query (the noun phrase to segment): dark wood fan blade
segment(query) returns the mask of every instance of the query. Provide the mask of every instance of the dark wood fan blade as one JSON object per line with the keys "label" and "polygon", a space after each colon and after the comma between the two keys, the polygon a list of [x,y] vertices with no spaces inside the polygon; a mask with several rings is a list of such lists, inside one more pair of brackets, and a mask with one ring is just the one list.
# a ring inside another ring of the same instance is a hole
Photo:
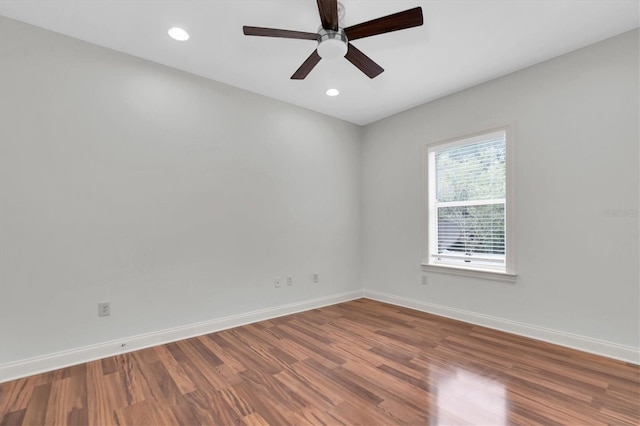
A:
{"label": "dark wood fan blade", "polygon": [[345,28],[345,33],[350,41],[362,38],[390,32],[409,28],[419,26],[423,24],[423,17],[421,7],[416,8],[383,17]]}
{"label": "dark wood fan blade", "polygon": [[370,78],[373,79],[385,70],[363,53],[359,50],[349,43],[348,46],[348,51],[345,57],[348,60]]}
{"label": "dark wood fan blade", "polygon": [[251,36],[257,36],[274,37],[296,39],[305,39],[317,41],[317,34],[313,33],[296,31],[279,29],[257,27],[247,26],[243,26],[243,34]]}
{"label": "dark wood fan blade", "polygon": [[321,58],[315,49],[312,53],[299,68],[291,77],[291,79],[301,80],[305,78],[316,65],[320,62]]}
{"label": "dark wood fan blade", "polygon": [[321,20],[322,27],[327,30],[338,31],[338,0],[317,0],[318,7]]}

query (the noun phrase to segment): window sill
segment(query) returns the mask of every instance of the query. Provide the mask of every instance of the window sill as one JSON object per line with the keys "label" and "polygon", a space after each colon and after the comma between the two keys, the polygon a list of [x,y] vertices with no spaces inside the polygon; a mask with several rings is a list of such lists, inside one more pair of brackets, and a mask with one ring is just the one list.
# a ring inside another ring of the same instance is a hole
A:
{"label": "window sill", "polygon": [[487,280],[511,283],[516,283],[517,274],[512,274],[497,272],[485,271],[438,265],[421,264],[422,270],[424,272],[430,272],[447,274]]}

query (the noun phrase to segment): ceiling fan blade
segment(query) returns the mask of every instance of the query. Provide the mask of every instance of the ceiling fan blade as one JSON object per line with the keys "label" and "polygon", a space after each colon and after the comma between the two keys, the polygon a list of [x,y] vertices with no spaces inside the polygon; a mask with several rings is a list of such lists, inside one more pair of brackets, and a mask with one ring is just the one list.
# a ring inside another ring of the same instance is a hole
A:
{"label": "ceiling fan blade", "polygon": [[317,34],[313,33],[296,31],[279,29],[257,27],[247,26],[243,26],[243,31],[244,35],[254,36],[277,37],[281,38],[300,39],[305,39],[317,41]]}
{"label": "ceiling fan blade", "polygon": [[390,32],[419,26],[423,24],[423,17],[421,7],[417,7],[405,11],[379,18],[349,27],[344,30],[347,36],[350,41],[362,38]]}
{"label": "ceiling fan blade", "polygon": [[329,30],[338,31],[338,0],[317,0],[318,7],[322,25],[323,29]]}
{"label": "ceiling fan blade", "polygon": [[344,57],[348,60],[370,78],[373,79],[385,70],[363,53],[352,45],[353,44],[349,43],[347,53]]}
{"label": "ceiling fan blade", "polygon": [[300,80],[304,79],[316,65],[320,62],[321,58],[315,49],[312,53],[299,68],[291,77],[291,79]]}

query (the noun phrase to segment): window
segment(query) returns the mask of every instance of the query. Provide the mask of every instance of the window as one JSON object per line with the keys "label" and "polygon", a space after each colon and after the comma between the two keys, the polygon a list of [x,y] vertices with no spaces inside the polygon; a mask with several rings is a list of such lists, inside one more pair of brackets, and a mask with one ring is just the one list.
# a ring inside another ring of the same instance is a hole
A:
{"label": "window", "polygon": [[426,205],[425,214],[426,224],[424,269],[507,281],[515,281],[514,265],[512,209],[512,184],[510,136],[508,127],[476,135],[425,146],[424,154],[426,185]]}

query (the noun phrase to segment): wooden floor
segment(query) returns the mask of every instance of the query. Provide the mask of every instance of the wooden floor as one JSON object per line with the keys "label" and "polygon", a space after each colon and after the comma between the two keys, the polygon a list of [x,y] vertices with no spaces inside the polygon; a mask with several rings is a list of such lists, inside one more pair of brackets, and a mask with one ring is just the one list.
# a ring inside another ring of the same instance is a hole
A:
{"label": "wooden floor", "polygon": [[7,425],[79,424],[83,425],[238,424],[308,424],[417,425],[472,424],[493,425],[512,424],[639,425],[639,367],[476,326],[365,299],[345,303],[254,324],[0,384],[0,424]]}

